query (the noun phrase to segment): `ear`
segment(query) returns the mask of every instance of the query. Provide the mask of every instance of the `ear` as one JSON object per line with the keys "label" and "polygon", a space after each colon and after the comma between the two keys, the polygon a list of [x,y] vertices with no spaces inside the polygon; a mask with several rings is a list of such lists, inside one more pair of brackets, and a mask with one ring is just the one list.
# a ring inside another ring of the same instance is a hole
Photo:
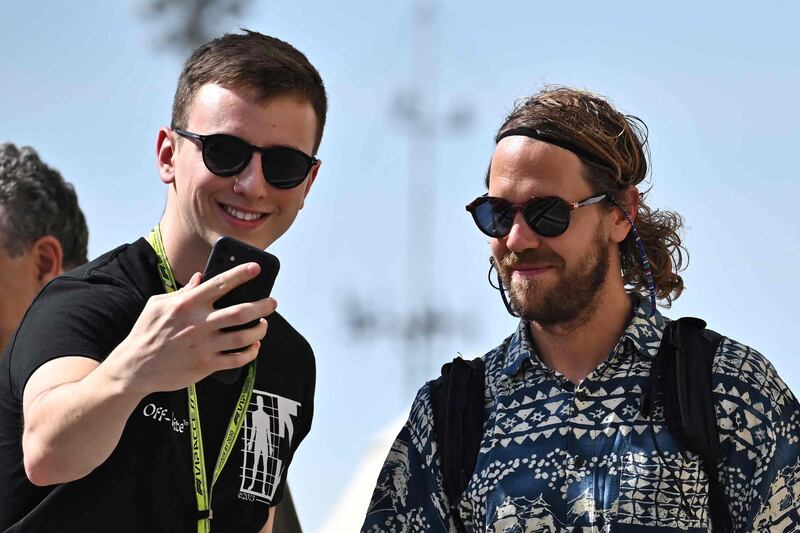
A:
{"label": "ear", "polygon": [[174,182],[175,178],[174,156],[177,149],[177,138],[172,130],[168,128],[163,127],[159,129],[156,148],[157,164],[161,181],[167,184]]}
{"label": "ear", "polygon": [[316,164],[312,168],[304,186],[303,197],[301,202],[300,209],[303,209],[305,199],[308,195],[315,180],[318,172],[322,164],[322,160],[318,160]]}
{"label": "ear", "polygon": [[37,240],[31,247],[31,252],[35,265],[37,281],[43,286],[55,277],[63,273],[63,249],[59,240],[55,237],[51,235],[46,235]]}
{"label": "ear", "polygon": [[[623,212],[618,207],[611,210],[612,220],[610,230],[610,236],[613,241],[619,243],[623,241],[631,231],[631,225]],[[619,196],[618,202],[624,208],[631,220],[635,222],[640,204],[640,195],[635,186],[630,186],[623,194]]]}

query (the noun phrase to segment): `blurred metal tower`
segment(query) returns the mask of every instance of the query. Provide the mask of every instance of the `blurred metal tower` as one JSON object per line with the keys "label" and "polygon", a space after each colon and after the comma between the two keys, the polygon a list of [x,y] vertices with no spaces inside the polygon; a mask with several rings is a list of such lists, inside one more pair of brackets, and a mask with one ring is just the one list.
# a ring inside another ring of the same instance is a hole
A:
{"label": "blurred metal tower", "polygon": [[436,239],[437,147],[438,138],[445,133],[454,133],[465,130],[471,121],[471,111],[465,108],[453,108],[443,114],[439,112],[438,92],[439,74],[439,24],[440,8],[437,0],[416,0],[413,6],[411,40],[411,83],[407,89],[398,93],[392,107],[392,117],[408,136],[407,225],[408,229],[406,251],[407,262],[406,305],[403,313],[370,308],[356,300],[351,300],[346,309],[352,332],[359,338],[390,337],[401,341],[400,355],[403,359],[404,373],[404,399],[414,392],[431,373],[431,361],[438,356],[434,353],[436,339],[465,330],[460,312],[443,308],[441,303],[435,300],[435,283],[437,272],[435,267]]}

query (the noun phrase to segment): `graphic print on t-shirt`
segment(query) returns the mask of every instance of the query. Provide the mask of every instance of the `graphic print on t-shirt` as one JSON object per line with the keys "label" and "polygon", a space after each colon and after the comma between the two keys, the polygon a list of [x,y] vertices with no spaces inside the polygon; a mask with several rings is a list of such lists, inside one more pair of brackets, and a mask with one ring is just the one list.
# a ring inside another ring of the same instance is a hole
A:
{"label": "graphic print on t-shirt", "polygon": [[253,389],[247,415],[242,425],[243,445],[243,462],[241,470],[241,481],[240,492],[248,495],[259,501],[271,503],[277,488],[280,484],[285,469],[281,457],[286,457],[286,450],[290,449],[294,433],[294,425],[293,418],[297,418],[300,403],[277,395]]}

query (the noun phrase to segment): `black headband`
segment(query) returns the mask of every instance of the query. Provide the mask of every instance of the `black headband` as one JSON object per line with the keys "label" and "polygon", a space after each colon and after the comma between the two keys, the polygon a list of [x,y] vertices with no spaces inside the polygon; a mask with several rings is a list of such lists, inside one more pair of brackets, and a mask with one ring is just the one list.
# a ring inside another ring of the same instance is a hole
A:
{"label": "black headband", "polygon": [[549,133],[539,129],[524,127],[517,127],[505,131],[501,133],[496,137],[495,142],[498,143],[501,139],[511,136],[524,136],[558,146],[573,153],[583,160],[591,164],[612,172],[613,171],[608,164],[596,156],[568,141],[556,137]]}

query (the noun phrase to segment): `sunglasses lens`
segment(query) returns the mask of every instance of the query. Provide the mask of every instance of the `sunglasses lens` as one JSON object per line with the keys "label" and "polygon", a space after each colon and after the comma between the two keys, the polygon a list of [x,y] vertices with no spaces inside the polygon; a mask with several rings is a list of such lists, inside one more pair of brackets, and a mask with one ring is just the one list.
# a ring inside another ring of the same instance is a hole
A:
{"label": "sunglasses lens", "polygon": [[544,237],[554,237],[563,234],[569,226],[570,214],[569,205],[561,199],[553,197],[546,197],[533,200],[525,207],[524,214],[526,220],[532,229],[537,233]]}
{"label": "sunglasses lens", "polygon": [[475,221],[481,231],[491,237],[497,238],[502,237],[508,234],[513,223],[514,214],[510,204],[504,200],[496,198],[487,197],[476,205],[473,213]]}
{"label": "sunglasses lens", "polygon": [[244,142],[234,137],[226,135],[211,135],[206,137],[203,143],[203,153],[204,161],[209,170],[215,174],[221,176],[231,176],[240,172],[248,163],[252,154],[251,148]]}
{"label": "sunglasses lens", "polygon": [[277,188],[286,189],[295,187],[304,181],[311,167],[313,160],[305,154],[297,150],[286,147],[275,147],[264,150],[262,154],[262,162],[264,175],[268,183]]}

